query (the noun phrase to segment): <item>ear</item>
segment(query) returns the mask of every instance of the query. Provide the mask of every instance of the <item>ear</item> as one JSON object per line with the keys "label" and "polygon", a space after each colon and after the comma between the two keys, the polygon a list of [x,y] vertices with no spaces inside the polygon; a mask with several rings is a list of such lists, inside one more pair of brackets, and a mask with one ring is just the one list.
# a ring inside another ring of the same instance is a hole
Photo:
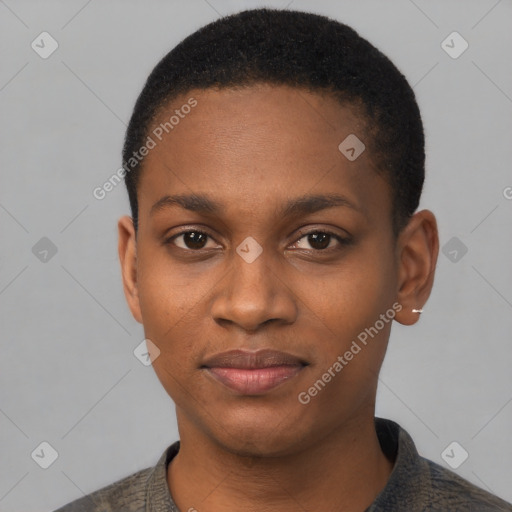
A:
{"label": "ear", "polygon": [[423,210],[413,215],[407,225],[398,236],[397,245],[399,262],[398,273],[398,302],[402,305],[402,309],[395,315],[395,319],[403,325],[411,325],[417,322],[420,314],[412,311],[422,309],[430,295],[433,283],[439,248],[437,224],[434,214],[428,210]]}
{"label": "ear", "polygon": [[118,250],[120,262],[125,296],[133,316],[140,324],[142,321],[138,291],[137,272],[136,236],[132,218],[128,216],[124,216],[118,220]]}

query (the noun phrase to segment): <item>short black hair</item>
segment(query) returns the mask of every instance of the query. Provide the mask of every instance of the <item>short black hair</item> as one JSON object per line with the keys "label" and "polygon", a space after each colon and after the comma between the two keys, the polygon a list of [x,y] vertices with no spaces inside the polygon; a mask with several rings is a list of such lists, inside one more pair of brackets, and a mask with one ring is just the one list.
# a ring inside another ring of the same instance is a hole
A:
{"label": "short black hair", "polygon": [[138,219],[137,185],[144,162],[131,158],[145,143],[150,127],[162,109],[173,99],[194,89],[223,88],[246,86],[261,83],[284,85],[333,94],[342,104],[360,107],[368,128],[369,145],[377,168],[384,173],[392,191],[392,218],[394,234],[398,234],[418,206],[423,185],[425,157],[423,124],[413,90],[403,75],[387,57],[350,27],[327,17],[305,12],[261,8],[243,11],[217,20],[201,28],[183,40],[160,61],[150,74],[137,100],[127,129],[123,151],[123,165],[134,225],[137,231]]}

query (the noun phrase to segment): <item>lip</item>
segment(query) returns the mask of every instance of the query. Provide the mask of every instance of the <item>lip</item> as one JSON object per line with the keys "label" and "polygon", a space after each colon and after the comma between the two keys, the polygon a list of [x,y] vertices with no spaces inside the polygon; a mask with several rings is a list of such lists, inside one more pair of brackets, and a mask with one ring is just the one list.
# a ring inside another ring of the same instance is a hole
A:
{"label": "lip", "polygon": [[259,395],[264,394],[296,376],[308,363],[301,359],[288,353],[265,349],[256,351],[234,350],[218,354],[206,360],[201,367],[205,370],[214,378],[232,390],[243,395]]}

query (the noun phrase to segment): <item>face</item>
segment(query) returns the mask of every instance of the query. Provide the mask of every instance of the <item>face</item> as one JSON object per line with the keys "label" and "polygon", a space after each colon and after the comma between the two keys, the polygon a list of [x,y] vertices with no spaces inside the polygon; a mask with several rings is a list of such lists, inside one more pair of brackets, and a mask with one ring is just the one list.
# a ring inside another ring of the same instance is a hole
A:
{"label": "face", "polygon": [[[240,89],[194,91],[172,102],[161,117],[164,123],[178,110],[188,112],[167,132],[156,131],[160,118],[150,133],[157,145],[146,156],[138,190],[139,226],[136,241],[129,218],[119,221],[126,296],[136,319],[144,324],[145,335],[160,352],[153,363],[157,376],[176,405],[181,436],[190,431],[202,434],[234,453],[276,455],[302,450],[345,425],[373,416],[377,379],[395,311],[402,273],[391,223],[391,194],[387,183],[375,171],[370,140],[366,140],[364,123],[355,110],[327,96],[282,86],[257,85]],[[337,147],[352,133],[367,146],[356,160],[350,160]],[[197,104],[191,109],[179,109],[193,97]]]}

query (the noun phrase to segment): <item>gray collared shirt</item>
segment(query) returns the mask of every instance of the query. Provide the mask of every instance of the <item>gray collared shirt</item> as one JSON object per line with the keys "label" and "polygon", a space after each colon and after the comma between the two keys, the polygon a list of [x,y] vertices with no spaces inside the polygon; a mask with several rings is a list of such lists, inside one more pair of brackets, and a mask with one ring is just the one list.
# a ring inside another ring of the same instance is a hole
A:
{"label": "gray collared shirt", "polygon": [[[389,420],[376,418],[375,423],[379,440],[385,454],[396,462],[387,484],[370,507],[364,512],[471,512],[512,511],[512,505],[479,488],[439,465],[420,456],[409,434],[397,424]],[[85,496],[60,508],[54,512],[180,512],[172,499],[166,477],[168,464],[179,451],[179,440],[166,449],[154,467],[145,469]],[[188,510],[200,510],[200,504],[192,504]]]}

